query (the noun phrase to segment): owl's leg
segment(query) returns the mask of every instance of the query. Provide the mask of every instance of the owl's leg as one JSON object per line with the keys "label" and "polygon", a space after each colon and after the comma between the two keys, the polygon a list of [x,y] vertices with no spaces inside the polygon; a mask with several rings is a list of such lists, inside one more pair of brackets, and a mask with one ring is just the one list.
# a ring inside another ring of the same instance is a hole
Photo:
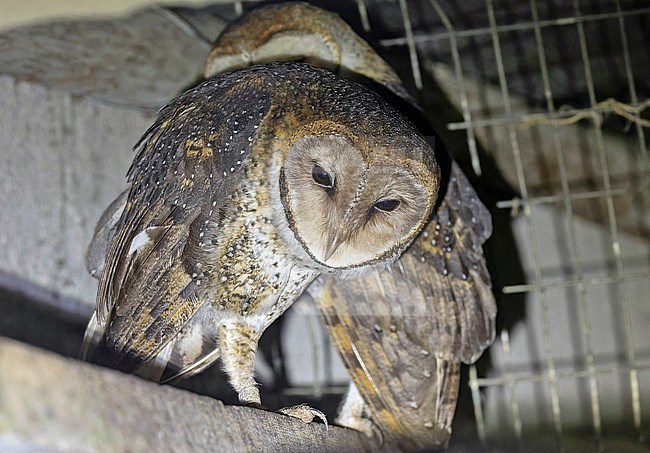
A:
{"label": "owl's leg", "polygon": [[[230,379],[230,383],[238,394],[240,403],[262,407],[258,385],[254,378],[254,359],[260,336],[258,332],[245,322],[223,323],[219,330],[219,347],[222,352],[221,356],[223,367]],[[326,416],[321,412],[304,404],[279,409],[279,412],[299,419],[306,423],[311,422],[314,417],[318,417],[327,425]]]}
{"label": "owl's leg", "polygon": [[260,394],[257,383],[254,378],[254,358],[258,347],[259,333],[246,323],[238,322],[225,323],[220,326],[218,337],[219,347],[222,351],[221,358],[224,370],[228,375],[232,386],[238,394],[241,403],[261,406]]}
{"label": "owl's leg", "polygon": [[369,419],[363,416],[366,409],[366,406],[354,382],[351,382],[347,393],[338,415],[335,421],[337,425],[360,431],[371,438],[376,436],[383,444],[383,435],[376,425]]}

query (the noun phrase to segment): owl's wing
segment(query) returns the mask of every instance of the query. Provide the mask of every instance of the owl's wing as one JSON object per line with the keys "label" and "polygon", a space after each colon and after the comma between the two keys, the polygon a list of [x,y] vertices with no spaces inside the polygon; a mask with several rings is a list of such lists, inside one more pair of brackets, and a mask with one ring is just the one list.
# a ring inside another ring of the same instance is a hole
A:
{"label": "owl's wing", "polygon": [[125,190],[107,207],[97,223],[92,239],[86,250],[85,259],[85,265],[88,272],[91,276],[99,279],[103,271],[105,260],[118,224],[126,205],[128,197],[128,190]]}
{"label": "owl's wing", "polygon": [[[218,359],[219,355],[213,326],[201,321],[192,325],[187,325],[156,354],[155,358],[142,365],[138,371],[139,375],[155,381],[172,382],[200,373]],[[86,268],[90,275],[98,279],[101,278],[106,257],[114,237],[119,221],[126,206],[129,191],[125,190],[106,209],[97,223],[92,239],[87,248],[85,259]],[[100,352],[105,332],[105,323],[100,325],[94,313],[87,327],[81,351],[81,357],[93,357]],[[207,310],[211,308],[204,304],[199,310]],[[210,318],[199,316],[203,320]]]}
{"label": "owl's wing", "polygon": [[409,291],[406,296],[429,307],[426,312],[427,319],[431,319],[430,334],[430,347],[437,357],[447,360],[459,360],[465,363],[473,363],[494,340],[496,329],[496,306],[482,246],[492,233],[491,216],[476,194],[473,188],[456,163],[452,161],[449,182],[445,196],[434,217],[407,252],[396,264],[398,278],[408,284]]}
{"label": "owl's wing", "polygon": [[416,241],[390,269],[375,272],[357,279],[341,282],[327,277],[310,291],[320,307],[331,335],[374,419],[388,436],[415,444],[403,446],[408,449],[424,449],[444,445],[449,437],[458,391],[460,361],[469,362],[475,360],[494,338],[496,310],[481,245],[491,235],[491,220],[489,214],[460,170],[453,163],[446,195],[432,220]]}
{"label": "owl's wing", "polygon": [[157,119],[136,146],[136,156],[128,174],[131,185],[124,210],[115,229],[99,285],[95,317],[96,324],[105,331],[106,347],[102,361],[131,371],[157,354],[183,327],[205,301],[202,289],[210,278],[203,270],[197,256],[204,243],[204,230],[219,228],[219,224],[207,219],[228,209],[224,195],[229,185],[242,176],[258,126],[268,112],[271,103],[262,78],[243,82],[233,74],[207,81],[179,96],[160,112]]}

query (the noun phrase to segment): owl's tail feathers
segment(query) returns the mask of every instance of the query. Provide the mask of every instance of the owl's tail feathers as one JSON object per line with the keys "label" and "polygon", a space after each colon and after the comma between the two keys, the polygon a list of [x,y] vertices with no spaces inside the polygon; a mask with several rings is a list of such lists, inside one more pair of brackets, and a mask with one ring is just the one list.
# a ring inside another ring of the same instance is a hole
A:
{"label": "owl's tail feathers", "polygon": [[106,334],[107,322],[100,323],[95,312],[91,318],[86,329],[82,343],[79,359],[126,372],[136,372],[142,364],[136,354],[121,354],[108,347],[106,341]]}
{"label": "owl's tail feathers", "polygon": [[118,354],[106,347],[105,336],[106,325],[98,322],[96,314],[93,315],[86,329],[80,354],[82,360],[96,363],[134,373],[146,379],[166,384],[177,382],[195,375],[203,371],[215,362],[220,356],[220,351],[217,345],[216,338],[210,335],[205,335],[200,327],[187,328],[180,332],[178,336],[165,345],[152,359],[144,363],[133,359],[128,355]]}
{"label": "owl's tail feathers", "polygon": [[170,341],[150,360],[140,365],[134,373],[144,378],[164,384],[172,384],[191,377],[203,371],[215,362],[221,355],[214,336],[204,334],[204,330],[199,326],[188,326]]}
{"label": "owl's tail feathers", "polygon": [[138,374],[149,379],[159,381],[164,384],[171,384],[195,375],[203,371],[215,362],[220,356],[221,351],[217,343],[217,335],[209,329],[209,324],[198,322],[188,325],[151,360],[147,362],[138,370]]}
{"label": "owl's tail feathers", "polygon": [[107,322],[99,322],[96,311],[87,325],[82,344],[80,354],[80,359],[100,365],[128,372],[134,372],[139,366],[141,362],[138,362],[131,357],[123,354],[119,354],[106,346],[106,332]]}
{"label": "owl's tail feathers", "polygon": [[[435,425],[443,432],[451,433],[451,427],[457,404],[460,385],[461,362],[455,361],[437,360],[436,364],[437,384],[435,418]],[[448,444],[449,438],[446,441]]]}

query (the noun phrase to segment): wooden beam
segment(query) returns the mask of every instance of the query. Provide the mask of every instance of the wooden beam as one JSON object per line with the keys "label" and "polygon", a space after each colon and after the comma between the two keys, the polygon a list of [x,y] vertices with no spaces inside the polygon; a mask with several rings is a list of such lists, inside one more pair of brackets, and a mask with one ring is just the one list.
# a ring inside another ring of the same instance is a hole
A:
{"label": "wooden beam", "polygon": [[44,448],[69,451],[351,451],[366,451],[378,449],[361,433],[337,427],[327,428],[321,423],[306,424],[287,416],[246,407],[226,406],[217,400],[167,386],[158,385],[133,376],[70,359],[5,338],[0,338],[0,447],[10,445],[26,448]]}

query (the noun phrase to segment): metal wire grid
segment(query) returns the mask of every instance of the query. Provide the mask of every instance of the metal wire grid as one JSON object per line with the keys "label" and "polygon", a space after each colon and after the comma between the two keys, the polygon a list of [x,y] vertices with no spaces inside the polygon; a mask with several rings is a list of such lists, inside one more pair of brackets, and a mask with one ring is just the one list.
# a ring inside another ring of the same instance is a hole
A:
{"label": "metal wire grid", "polygon": [[[593,433],[596,444],[600,449],[603,432],[601,395],[596,376],[615,373],[626,375],[629,381],[634,430],[641,436],[643,423],[639,379],[639,371],[650,369],[650,359],[638,359],[634,345],[630,301],[624,282],[649,279],[650,271],[627,272],[621,252],[619,226],[614,208],[615,198],[633,191],[640,192],[646,211],[648,207],[650,168],[645,133],[639,122],[634,123],[639,152],[637,162],[640,188],[612,188],[607,153],[600,127],[595,127],[602,186],[599,190],[577,191],[571,189],[564,151],[558,132],[553,133],[553,150],[560,164],[558,168],[562,191],[543,196],[532,196],[529,191],[518,136],[518,128],[523,122],[537,118],[560,119],[580,114],[589,114],[598,118],[602,109],[599,105],[594,85],[592,65],[584,26],[598,21],[617,20],[628,98],[631,105],[637,105],[643,100],[637,92],[625,23],[627,17],[650,16],[650,7],[623,8],[620,0],[613,0],[613,11],[583,15],[579,1],[573,0],[573,15],[551,19],[541,19],[539,1],[529,0],[531,20],[500,24],[496,0],[485,0],[483,10],[488,22],[486,26],[457,29],[444,4],[437,0],[428,0],[430,18],[436,18],[444,27],[444,31],[416,33],[411,15],[412,2],[393,0],[384,4],[398,3],[402,29],[400,36],[381,40],[379,44],[387,48],[405,48],[408,53],[413,85],[422,90],[427,54],[421,49],[429,43],[447,43],[459,89],[459,103],[463,121],[448,123],[448,130],[465,131],[473,170],[479,177],[483,172],[475,132],[480,127],[499,126],[506,130],[516,169],[519,197],[498,202],[497,209],[518,209],[525,220],[527,246],[533,271],[531,281],[501,287],[503,294],[535,294],[539,296],[542,317],[540,321],[544,342],[545,370],[538,372],[516,372],[511,369],[510,332],[502,330],[500,337],[506,372],[496,377],[480,377],[475,365],[469,368],[469,385],[472,395],[478,435],[485,445],[490,441],[487,433],[482,391],[491,387],[503,387],[509,402],[510,419],[515,437],[521,446],[524,429],[517,394],[517,384],[523,382],[544,383],[549,390],[553,425],[558,447],[562,449],[564,428],[558,383],[562,379],[586,379],[588,383]],[[542,30],[548,27],[574,27],[578,36],[583,75],[586,81],[588,104],[585,108],[559,109],[555,102]],[[532,32],[543,88],[545,107],[544,112],[521,115],[513,110],[508,75],[505,71],[503,46],[505,34],[519,31]],[[490,37],[504,112],[501,116],[474,119],[470,105],[462,49],[458,42],[467,38]],[[622,316],[626,357],[624,364],[602,365],[596,363],[592,346],[593,333],[588,314],[588,286],[604,283],[615,285],[617,303]],[[596,277],[586,275],[579,255],[573,203],[589,199],[603,200],[606,205],[610,255],[614,264],[608,275]],[[551,347],[552,327],[550,323],[548,291],[556,288],[571,288],[575,290],[580,322],[580,334],[586,347],[585,367],[560,368]],[[569,248],[569,277],[555,282],[544,278],[532,213],[536,207],[561,204],[564,209]],[[356,0],[360,22],[365,31],[371,32],[370,10],[375,0]],[[324,382],[314,372],[315,380],[309,391],[336,393],[344,391],[345,387]],[[219,3],[233,4],[236,16],[244,12],[244,1],[225,0]],[[287,394],[302,394],[307,391],[304,387],[287,388]],[[639,120],[639,113],[632,113]]]}
{"label": "metal wire grid", "polygon": [[[583,113],[597,113],[598,102],[594,86],[592,68],[585,32],[585,23],[615,19],[618,23],[630,103],[635,106],[640,100],[636,89],[624,19],[629,16],[650,15],[650,7],[623,11],[620,0],[615,1],[615,12],[583,15],[578,1],[573,1],[574,16],[550,20],[540,20],[537,0],[530,0],[532,21],[503,25],[497,23],[494,0],[486,0],[485,9],[489,22],[489,27],[457,30],[439,0],[430,0],[430,7],[446,29],[445,33],[414,35],[407,0],[399,0],[405,36],[381,41],[384,46],[405,46],[408,50],[414,85],[422,89],[422,64],[418,52],[418,45],[432,41],[448,40],[455,72],[460,88],[459,95],[463,121],[448,124],[449,130],[465,130],[473,169],[478,176],[482,173],[475,132],[476,128],[499,125],[506,128],[515,163],[520,197],[499,203],[501,209],[521,208],[526,221],[528,245],[531,253],[533,273],[532,282],[502,287],[503,294],[538,292],[541,300],[542,315],[541,324],[544,339],[546,370],[539,373],[516,373],[509,371],[499,377],[479,378],[476,366],[470,367],[470,382],[479,437],[485,445],[487,440],[481,389],[493,386],[504,386],[509,399],[512,425],[516,439],[521,442],[523,429],[515,385],[522,381],[544,381],[550,390],[553,423],[558,445],[562,449],[563,420],[557,380],[586,378],[588,382],[595,442],[600,446],[602,434],[602,418],[597,374],[619,373],[627,375],[629,379],[634,428],[640,436],[642,427],[641,397],[639,389],[639,370],[650,369],[650,361],[637,360],[633,339],[630,304],[624,281],[650,278],[650,272],[629,273],[625,271],[619,239],[619,230],[614,209],[615,198],[630,189],[613,189],[601,129],[595,127],[603,189],[577,193],[571,191],[560,137],[556,132],[553,137],[554,151],[558,160],[562,192],[543,197],[533,197],[529,193],[518,137],[517,128],[522,122],[542,116],[551,119],[564,118]],[[576,27],[589,102],[586,108],[559,111],[554,101],[546,58],[542,28],[552,26]],[[540,114],[514,115],[501,45],[504,32],[534,31],[536,51],[543,83],[546,112]],[[458,42],[462,38],[485,35],[491,37],[505,115],[473,121]],[[616,283],[618,305],[622,314],[627,364],[596,367],[591,344],[592,331],[587,312],[588,303],[586,286],[605,283]],[[611,255],[615,264],[613,272],[604,278],[585,278],[578,251],[572,202],[590,198],[604,199],[606,203]],[[572,287],[576,289],[581,322],[580,329],[583,342],[587,346],[586,365],[583,369],[558,369],[552,349],[547,292],[550,287]],[[532,206],[553,204],[562,201],[569,233],[570,278],[562,281],[544,281],[537,248],[538,239],[533,225]],[[639,150],[640,191],[646,191],[645,206],[646,210],[649,172],[647,147],[642,126],[637,122],[635,126]],[[508,370],[510,359],[510,334],[504,329],[500,338]],[[360,11],[367,9],[360,0]]]}
{"label": "metal wire grid", "polygon": [[[533,30],[542,77],[547,111],[542,115],[548,118],[566,117],[582,112],[596,113],[597,103],[589,52],[584,29],[586,23],[599,20],[614,19],[618,21],[630,102],[636,105],[639,101],[629,55],[629,44],[623,19],[630,15],[650,15],[650,7],[624,11],[619,1],[615,1],[616,12],[583,16],[577,1],[573,1],[575,16],[554,20],[540,21],[537,1],[531,0],[530,5],[533,21],[501,26],[496,20],[494,0],[485,0],[485,10],[489,20],[489,27],[457,31],[438,0],[431,0],[431,6],[446,28],[447,34],[414,37],[407,11],[405,0],[399,0],[402,7],[405,37],[381,42],[386,46],[408,46],[414,82],[419,89],[422,85],[421,67],[416,44],[432,40],[448,39],[454,68],[459,84],[463,121],[447,125],[452,130],[466,130],[473,170],[480,175],[481,167],[474,131],[479,127],[499,125],[504,126],[508,134],[517,173],[519,197],[499,204],[498,208],[509,209],[516,206],[521,208],[527,224],[528,243],[534,272],[532,282],[524,284],[507,286],[502,289],[505,294],[539,292],[543,311],[541,323],[545,345],[546,370],[537,374],[511,372],[497,378],[479,378],[476,367],[471,366],[469,384],[472,391],[478,432],[481,442],[486,442],[485,418],[480,389],[492,386],[504,386],[510,402],[512,428],[518,441],[522,439],[522,425],[516,391],[516,383],[522,381],[543,381],[549,386],[554,429],[560,446],[563,432],[562,414],[558,390],[558,380],[566,378],[587,378],[589,387],[593,427],[596,442],[600,443],[602,432],[602,419],[597,375],[614,372],[628,375],[631,392],[631,403],[635,431],[641,435],[642,416],[639,386],[639,371],[650,368],[650,362],[637,360],[634,344],[629,299],[624,282],[637,279],[648,279],[650,272],[626,273],[621,253],[617,220],[614,209],[615,198],[626,190],[612,190],[607,155],[600,128],[595,128],[604,190],[576,194],[571,192],[559,134],[554,135],[554,150],[558,160],[563,192],[545,197],[534,197],[529,194],[518,138],[517,126],[531,117],[514,115],[503,61],[504,57],[501,47],[502,33],[517,30]],[[602,278],[585,278],[578,252],[572,202],[582,198],[596,198],[606,200],[608,224],[611,239],[611,255],[616,266],[605,281],[616,283],[618,304],[623,317],[626,358],[626,364],[603,367],[596,367],[591,346],[592,331],[587,313],[587,286],[604,283]],[[545,45],[541,30],[548,26],[577,27],[590,107],[559,112],[554,102],[545,53]],[[459,38],[489,34],[492,40],[505,115],[473,122],[458,45]],[[583,342],[587,345],[586,365],[584,369],[558,370],[551,346],[551,327],[549,322],[547,290],[551,287],[574,287],[577,292]],[[533,206],[558,202],[563,202],[569,232],[571,279],[558,282],[544,281],[536,245],[537,239],[531,214]],[[649,173],[647,148],[643,128],[636,123],[642,191],[647,191]],[[510,335],[505,329],[500,338],[506,361],[510,363]]]}

